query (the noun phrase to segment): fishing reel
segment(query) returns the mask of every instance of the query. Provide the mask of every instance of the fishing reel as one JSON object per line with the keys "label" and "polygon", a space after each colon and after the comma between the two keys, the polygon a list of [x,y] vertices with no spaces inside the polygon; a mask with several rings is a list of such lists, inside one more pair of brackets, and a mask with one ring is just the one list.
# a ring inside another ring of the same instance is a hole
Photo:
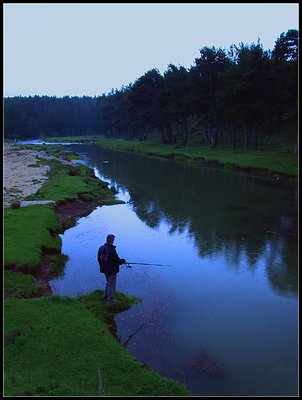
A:
{"label": "fishing reel", "polygon": [[129,263],[125,263],[126,268],[131,269],[132,267]]}

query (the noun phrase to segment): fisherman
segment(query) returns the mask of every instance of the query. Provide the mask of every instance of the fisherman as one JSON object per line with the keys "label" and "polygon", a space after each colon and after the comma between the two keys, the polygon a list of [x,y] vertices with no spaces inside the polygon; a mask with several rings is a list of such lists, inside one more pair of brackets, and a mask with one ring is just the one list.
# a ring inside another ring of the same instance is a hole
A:
{"label": "fisherman", "polygon": [[100,268],[100,272],[105,274],[106,278],[106,284],[104,294],[104,300],[108,303],[113,303],[114,299],[116,284],[116,277],[119,270],[119,266],[126,263],[125,259],[120,259],[116,251],[116,246],[113,245],[115,238],[114,234],[108,234],[106,239],[106,243],[98,248],[98,260]]}

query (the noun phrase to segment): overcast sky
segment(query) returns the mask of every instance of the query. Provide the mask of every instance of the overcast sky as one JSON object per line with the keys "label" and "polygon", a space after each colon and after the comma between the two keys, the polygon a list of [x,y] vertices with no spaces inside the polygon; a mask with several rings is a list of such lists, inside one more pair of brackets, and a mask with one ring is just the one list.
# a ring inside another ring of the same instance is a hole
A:
{"label": "overcast sky", "polygon": [[4,96],[22,95],[83,96],[97,96],[133,82],[150,69],[158,68],[162,74],[170,63],[190,67],[199,55],[199,49],[204,46],[211,46],[229,48],[231,44],[248,43],[256,43],[259,37],[264,49],[273,49],[275,42],[282,32],[292,29],[298,29],[298,3],[145,3],[27,3],[6,3],[4,7]]}

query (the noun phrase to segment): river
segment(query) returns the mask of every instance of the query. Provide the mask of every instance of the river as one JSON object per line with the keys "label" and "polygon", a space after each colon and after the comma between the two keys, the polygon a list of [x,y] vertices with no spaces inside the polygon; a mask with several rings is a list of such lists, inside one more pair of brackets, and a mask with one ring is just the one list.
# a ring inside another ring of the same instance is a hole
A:
{"label": "river", "polygon": [[77,224],[62,235],[62,250],[69,258],[62,276],[50,282],[55,294],[75,296],[104,288],[105,279],[99,272],[96,255],[99,246],[103,244],[108,233],[115,233],[118,255],[128,261],[161,264],[165,266],[134,265],[130,270],[123,265],[117,279],[117,290],[141,298],[141,303],[118,315],[115,320],[120,340],[138,359],[163,375],[183,382],[194,395],[205,396],[295,396],[298,392],[298,291],[297,190],[291,187],[230,171],[201,166],[197,167],[139,155],[101,149],[94,145],[70,145],[71,149],[82,155],[84,162],[94,169],[96,175],[115,187],[124,204],[98,207],[89,215],[78,220]]}

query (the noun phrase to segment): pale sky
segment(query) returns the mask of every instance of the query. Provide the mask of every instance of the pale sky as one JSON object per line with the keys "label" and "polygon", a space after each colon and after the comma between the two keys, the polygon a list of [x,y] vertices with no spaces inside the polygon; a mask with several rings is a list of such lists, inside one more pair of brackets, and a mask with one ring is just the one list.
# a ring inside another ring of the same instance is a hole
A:
{"label": "pale sky", "polygon": [[256,43],[259,37],[265,50],[272,49],[281,33],[291,29],[298,29],[298,19],[299,3],[129,3],[3,3],[4,37],[4,91],[3,96],[25,96],[34,95],[65,96],[98,96],[133,82],[150,69],[158,68],[162,74],[171,63],[189,68],[199,56],[199,49],[205,46],[213,46],[228,49],[231,44],[248,43]]}

